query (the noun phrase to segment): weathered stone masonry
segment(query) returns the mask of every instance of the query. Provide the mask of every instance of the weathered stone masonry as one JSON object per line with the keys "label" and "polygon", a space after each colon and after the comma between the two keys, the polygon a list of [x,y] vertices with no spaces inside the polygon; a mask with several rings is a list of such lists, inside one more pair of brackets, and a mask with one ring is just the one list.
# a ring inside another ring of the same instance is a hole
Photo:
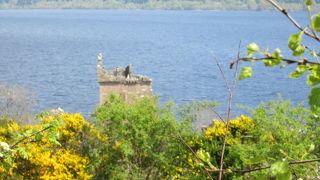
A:
{"label": "weathered stone masonry", "polygon": [[130,63],[125,69],[118,67],[112,70],[105,70],[103,65],[103,61],[102,54],[98,54],[98,58],[97,73],[98,77],[100,96],[100,104],[103,104],[110,93],[114,93],[119,94],[124,98],[126,102],[130,103],[133,97],[141,97],[148,96],[152,95],[152,81],[149,77],[145,76],[132,74],[132,69]]}

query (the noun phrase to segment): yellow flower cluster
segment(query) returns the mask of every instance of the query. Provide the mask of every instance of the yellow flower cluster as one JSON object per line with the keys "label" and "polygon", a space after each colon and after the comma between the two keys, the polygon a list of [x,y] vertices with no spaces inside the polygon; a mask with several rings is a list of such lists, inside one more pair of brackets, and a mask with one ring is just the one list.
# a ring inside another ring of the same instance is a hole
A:
{"label": "yellow flower cluster", "polygon": [[116,150],[120,149],[122,143],[119,141],[117,139],[112,147],[112,149]]}
{"label": "yellow flower cluster", "polygon": [[[241,116],[235,119],[229,121],[230,125],[229,133],[230,137],[227,142],[229,144],[234,144],[236,141],[237,140],[233,138],[231,132],[233,132],[233,134],[242,135],[248,132],[252,129],[253,129],[255,125],[253,121],[250,117],[242,115]],[[211,141],[215,138],[218,137],[224,137],[226,133],[226,124],[227,123],[216,120],[214,120],[213,124],[210,128],[209,126],[204,133],[205,137],[209,140]]]}
{"label": "yellow flower cluster", "polygon": [[241,116],[235,119],[230,121],[230,128],[235,129],[236,129],[242,133],[246,132],[252,129],[255,125],[253,121],[250,117],[242,115]]}
{"label": "yellow flower cluster", "polygon": [[[55,152],[53,151],[48,151],[42,148],[37,145],[33,145],[28,154],[29,167],[30,167],[29,171],[27,175],[31,177],[35,175],[38,175],[40,179],[67,179],[65,180],[72,179],[89,179],[92,177],[84,171],[89,161],[85,158],[81,157],[81,156],[74,153],[70,150],[64,149],[60,149]],[[18,164],[22,166],[26,164]]]}
{"label": "yellow flower cluster", "polygon": [[57,115],[57,114],[47,116],[42,119],[41,120],[42,123],[48,123],[54,121],[58,118],[62,120],[62,124],[59,128],[59,133],[61,133],[62,137],[66,140],[74,139],[74,136],[82,130],[83,126],[87,126],[88,124],[80,113],[71,114],[62,112],[64,113],[62,113]]}
{"label": "yellow flower cluster", "polygon": [[221,122],[222,121],[215,120],[212,127],[208,127],[205,132],[205,136],[211,141],[214,137],[221,137],[225,136],[226,128],[226,127],[225,123]]}
{"label": "yellow flower cluster", "polygon": [[[32,179],[36,178],[41,179],[89,179],[92,177],[86,170],[89,163],[89,159],[80,155],[82,142],[85,136],[94,140],[106,140],[95,127],[87,122],[80,113],[72,114],[64,113],[53,114],[42,117],[41,124],[24,126],[14,122],[7,124],[7,128],[1,127],[0,130],[0,142],[11,142],[11,145],[17,141],[16,134],[24,134],[26,132],[35,132],[40,131],[44,128],[46,124],[59,120],[61,124],[54,131],[57,141],[60,142],[61,146],[58,145],[49,140],[51,135],[48,131],[44,131],[41,133],[42,137],[40,140],[34,136],[17,145],[13,151],[12,159],[14,161],[11,167],[6,167],[0,161],[0,172],[8,174],[6,176],[17,177],[22,176],[28,179],[28,177]],[[24,137],[23,135],[20,139]]]}

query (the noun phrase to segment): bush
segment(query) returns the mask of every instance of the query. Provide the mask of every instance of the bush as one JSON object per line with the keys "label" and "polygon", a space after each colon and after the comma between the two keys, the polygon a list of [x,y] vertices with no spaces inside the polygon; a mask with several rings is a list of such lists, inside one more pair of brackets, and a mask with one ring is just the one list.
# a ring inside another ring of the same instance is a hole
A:
{"label": "bush", "polygon": [[[313,179],[319,176],[318,162],[304,163],[294,163],[298,161],[301,162],[308,159],[316,159],[319,155],[319,126],[314,126],[319,123],[319,117],[301,105],[294,107],[287,101],[280,100],[262,104],[252,111],[252,118],[245,116],[241,116],[230,121],[230,127],[228,136],[224,163],[226,168],[224,178],[227,179],[248,179],[264,178],[262,179],[279,178],[290,179],[294,176],[297,178],[309,178]],[[217,168],[220,163],[220,155],[225,133],[225,123],[217,120],[215,120],[212,125],[205,130],[203,136],[199,136],[196,140],[189,142],[190,146],[197,155],[197,157],[190,153],[186,157],[190,165],[185,168],[197,173],[198,177],[204,177],[208,176],[204,170],[206,168],[210,170],[211,174],[214,178],[218,175]],[[184,174],[187,178],[191,174]]]}
{"label": "bush", "polygon": [[81,114],[69,114],[61,111],[54,113],[45,112],[39,115],[41,123],[36,125],[19,125],[13,121],[0,128],[0,140],[4,146],[9,148],[0,148],[1,160],[0,165],[1,177],[5,179],[18,179],[22,178],[33,179],[45,179],[49,178],[60,179],[90,179],[96,169],[90,167],[94,165],[96,157],[92,152],[104,139],[95,128],[93,125],[85,121]]}
{"label": "bush", "polygon": [[94,115],[97,126],[102,133],[109,137],[109,145],[106,151],[109,155],[102,165],[101,171],[97,175],[98,178],[109,179],[158,179],[171,177],[175,172],[175,165],[177,162],[176,156],[179,156],[180,150],[185,148],[176,137],[179,130],[179,124],[172,111],[172,106],[169,105],[163,108],[159,107],[157,99],[150,97],[146,97],[140,100],[136,100],[131,104],[126,104],[122,98],[115,95],[111,95],[105,104],[97,109]]}
{"label": "bush", "polygon": [[[216,104],[208,103],[195,103],[185,106],[180,113],[179,118],[174,114],[172,102],[162,108],[158,104],[158,100],[153,97],[137,99],[130,104],[125,103],[121,96],[111,95],[103,106],[98,107],[94,114],[95,120],[94,124],[87,122],[79,113],[71,114],[58,110],[42,113],[37,116],[40,120],[40,124],[32,125],[19,125],[15,121],[7,119],[0,125],[0,170],[2,179],[39,178],[76,179],[206,179],[210,175],[215,180],[218,176],[218,168],[220,164],[221,150],[226,132],[226,123],[220,120],[216,120],[202,132],[196,130],[193,125],[197,117],[197,111],[203,107],[212,107]],[[226,146],[224,166],[224,179],[281,179],[304,178],[314,179],[319,176],[319,165],[315,160],[305,164],[304,160],[317,159],[320,153],[319,142],[320,129],[319,124],[320,120],[318,111],[311,111],[301,105],[294,107],[287,101],[280,100],[267,103],[263,103],[253,110],[251,117],[242,115],[234,119],[230,120],[230,124]]]}
{"label": "bush", "polygon": [[35,104],[34,96],[31,90],[23,86],[16,85],[12,85],[0,84],[0,116],[3,120],[7,118],[8,119],[13,119],[18,122],[21,123],[26,123],[24,124],[32,123],[31,121],[33,118],[33,107]]}

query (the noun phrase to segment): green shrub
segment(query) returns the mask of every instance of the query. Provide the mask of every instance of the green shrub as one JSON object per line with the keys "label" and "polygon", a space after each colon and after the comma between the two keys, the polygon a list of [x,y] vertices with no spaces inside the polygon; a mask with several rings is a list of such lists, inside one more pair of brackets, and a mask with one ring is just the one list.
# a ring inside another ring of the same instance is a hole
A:
{"label": "green shrub", "polygon": [[[318,162],[296,164],[293,162],[319,158],[319,119],[317,115],[301,105],[295,107],[288,101],[279,100],[261,104],[256,109],[252,110],[252,119],[248,117],[242,116],[230,121],[230,131],[229,131],[224,163],[226,171],[224,179],[258,179],[282,178],[286,179],[297,178],[309,178],[313,179],[319,176]],[[207,174],[203,170],[204,167],[214,170],[218,167],[220,158],[221,149],[225,132],[225,124],[220,121],[214,121],[213,125],[209,127],[197,141],[201,141],[201,145],[192,150],[207,158],[200,162],[194,155],[191,160],[198,163],[194,164],[202,169],[201,173],[204,177]],[[217,172],[211,172],[211,176],[217,177]],[[253,171],[251,172],[243,172],[245,171]]]}
{"label": "green shrub", "polygon": [[180,149],[185,149],[184,145],[176,138],[179,131],[179,124],[172,111],[172,106],[169,105],[163,108],[159,107],[157,98],[147,97],[135,100],[132,104],[126,104],[120,96],[115,95],[111,95],[105,104],[97,109],[94,115],[97,126],[109,139],[109,146],[106,153],[110,156],[102,164],[101,172],[97,173],[97,178],[120,179],[156,179],[170,177],[175,173],[175,165],[177,161],[175,157],[180,155]]}

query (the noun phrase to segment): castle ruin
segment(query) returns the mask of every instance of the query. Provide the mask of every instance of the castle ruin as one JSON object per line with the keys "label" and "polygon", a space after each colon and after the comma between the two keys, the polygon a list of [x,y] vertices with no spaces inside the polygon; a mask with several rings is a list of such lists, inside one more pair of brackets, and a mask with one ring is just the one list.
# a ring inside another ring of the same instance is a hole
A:
{"label": "castle ruin", "polygon": [[141,97],[148,96],[152,95],[152,81],[149,77],[135,74],[132,73],[132,67],[130,63],[125,69],[118,67],[112,70],[108,70],[104,69],[103,63],[103,59],[102,54],[98,54],[98,58],[97,73],[99,85],[100,99],[100,104],[103,104],[109,94],[114,93],[118,94],[123,97],[126,102],[130,103],[133,97]]}

